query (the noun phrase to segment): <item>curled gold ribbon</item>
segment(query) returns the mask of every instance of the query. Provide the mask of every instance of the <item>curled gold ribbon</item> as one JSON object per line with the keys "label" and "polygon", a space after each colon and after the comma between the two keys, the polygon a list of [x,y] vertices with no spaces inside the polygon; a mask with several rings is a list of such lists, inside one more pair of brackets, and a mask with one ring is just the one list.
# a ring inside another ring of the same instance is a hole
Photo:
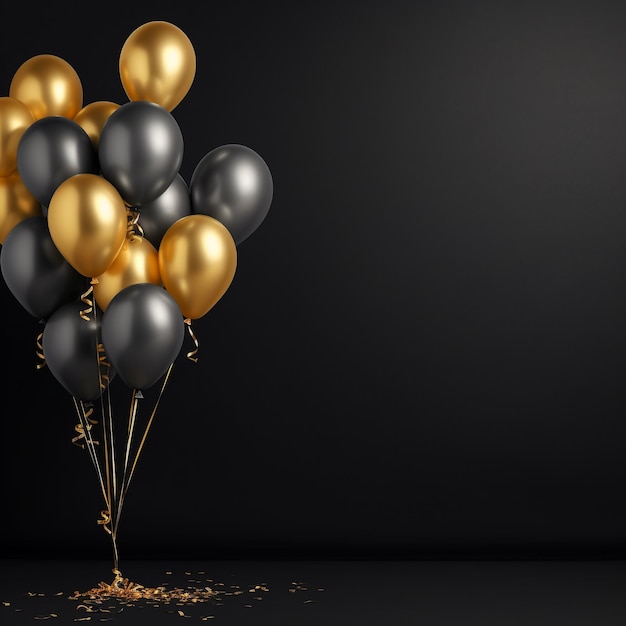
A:
{"label": "curled gold ribbon", "polygon": [[128,207],[127,205],[126,210],[128,219],[127,226],[127,239],[130,241],[143,238],[144,232],[141,226],[138,222],[140,215],[140,210],[135,207]]}
{"label": "curled gold ribbon", "polygon": [[93,292],[93,288],[94,280],[97,284],[97,279],[93,278],[91,282],[90,287],[80,297],[82,302],[88,307],[80,311],[80,317],[86,321],[90,321],[90,317],[87,315],[93,311],[93,300],[89,297]]}
{"label": "curled gold ribbon", "polygon": [[195,363],[198,361],[198,357],[194,356],[199,352],[199,343],[191,327],[191,318],[185,318],[184,322],[187,326],[189,334],[191,337],[195,345],[195,349],[187,353],[186,356],[188,359]]}
{"label": "curled gold ribbon", "polygon": [[[90,418],[90,417],[94,410],[93,407],[89,407],[84,414],[84,418],[86,426],[86,431],[82,421],[74,426],[74,430],[79,434],[72,438],[71,442],[84,450],[85,445],[83,441],[91,430],[93,426],[98,424],[98,421]],[[99,441],[91,439],[91,443],[94,445],[99,445]]]}
{"label": "curled gold ribbon", "polygon": [[42,339],[43,335],[43,331],[39,333],[36,339],[36,356],[38,357],[39,361],[35,367],[39,370],[46,366],[46,362],[45,357],[43,353]]}
{"label": "curled gold ribbon", "polygon": [[97,520],[97,525],[102,525],[104,530],[109,534],[112,534],[113,531],[111,530],[110,526],[112,519],[111,515],[109,510],[105,509],[100,512],[101,518]]}
{"label": "curled gold ribbon", "polygon": [[[101,369],[100,380],[100,388],[105,391],[110,381],[109,373],[111,364],[108,362],[103,343],[97,343],[98,363]],[[104,366],[105,371],[101,371]]]}

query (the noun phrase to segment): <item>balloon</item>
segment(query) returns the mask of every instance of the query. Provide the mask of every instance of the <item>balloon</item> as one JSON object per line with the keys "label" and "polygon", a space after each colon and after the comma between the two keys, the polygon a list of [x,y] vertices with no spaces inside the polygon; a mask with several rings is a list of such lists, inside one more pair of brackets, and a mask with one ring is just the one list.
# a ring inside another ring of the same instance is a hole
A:
{"label": "balloon", "polygon": [[238,245],[257,229],[268,213],[273,197],[273,179],[267,164],[256,152],[245,146],[237,144],[228,144],[214,149],[204,156],[197,165],[190,180],[190,193],[192,213],[209,215],[221,222],[227,227]]}
{"label": "balloon", "polygon": [[184,144],[182,132],[174,117],[162,107],[150,101],[128,102],[112,113],[102,130],[99,143],[98,156],[102,175],[114,185],[128,205],[137,207],[158,197],[172,184],[182,164]]}
{"label": "balloon", "polygon": [[164,286],[178,304],[184,316],[190,319],[200,318],[212,308],[228,289],[234,277],[237,261],[237,251],[235,243],[230,233],[223,224],[209,216],[197,214],[180,218],[165,232],[158,251],[159,266]]}
{"label": "balloon", "polygon": [[90,138],[95,149],[97,150],[102,128],[109,117],[121,105],[108,101],[96,101],[88,104],[79,111],[73,119],[87,134]]}
{"label": "balloon", "polygon": [[178,305],[167,291],[161,287],[148,283],[138,283],[124,288],[112,299],[103,315],[102,322],[102,336],[105,349],[117,374],[129,387],[140,390],[150,387],[164,375],[179,353],[183,343],[185,323]]}
{"label": "balloon", "polygon": [[59,186],[52,197],[48,208],[47,217],[51,238],[65,259],[81,274],[93,278],[104,273],[117,256],[126,240],[127,226],[127,212],[123,201],[116,189],[107,180],[95,174],[85,173],[70,177]]}
{"label": "balloon", "polygon": [[162,286],[158,262],[157,250],[148,240],[140,237],[127,238],[116,258],[103,274],[97,277],[98,282],[94,286],[94,296],[102,311],[106,310],[112,298],[124,288],[130,285],[144,282]]}
{"label": "balloon", "polygon": [[[86,306],[81,300],[77,299],[58,308],[45,323],[41,341],[42,351],[47,367],[58,382],[76,399],[87,402],[97,399],[109,385],[115,376],[115,370],[107,364],[105,353],[98,350],[98,344],[102,345],[101,336],[101,316],[96,313],[88,316],[89,320],[81,317],[81,312]],[[103,355],[105,358],[103,363],[99,360]]]}
{"label": "balloon", "polygon": [[43,205],[48,206],[52,195],[60,184],[71,176],[81,173],[98,173],[97,155],[87,134],[75,121],[59,116],[52,116],[36,120],[24,133],[17,149],[17,168],[24,183],[29,190]]}
{"label": "balloon", "polygon": [[18,223],[27,218],[42,215],[42,209],[41,205],[27,189],[17,171],[9,176],[0,178],[0,244],[3,244],[8,234]]}
{"label": "balloon", "polygon": [[9,96],[21,101],[29,108],[36,120],[49,116],[61,116],[72,119],[82,107],[83,95],[83,89],[79,76],[71,65],[63,59],[57,56],[49,54],[40,54],[25,61],[14,74],[9,87]]}
{"label": "balloon", "polygon": [[7,286],[20,304],[35,318],[46,318],[62,305],[77,297],[87,289],[88,285],[84,278],[66,261],[54,244],[50,236],[46,218],[42,216],[34,216],[19,222],[8,234],[0,251],[0,269]]}
{"label": "balloon", "polygon": [[144,237],[150,241],[157,249],[165,232],[176,220],[191,213],[191,208],[188,187],[182,176],[178,173],[171,185],[159,196],[153,200],[142,205],[139,217],[138,224],[142,229]]}
{"label": "balloon", "polygon": [[194,80],[196,69],[196,55],[190,40],[182,30],[173,24],[163,21],[153,21],[142,25],[133,31],[122,47],[119,59],[119,71],[123,88],[131,101],[144,100],[154,102],[169,111],[173,110],[187,94]]}
{"label": "balloon", "polygon": [[0,177],[5,177],[17,170],[17,149],[22,136],[27,128],[35,121],[34,117],[25,104],[20,101],[10,97],[0,97]]}

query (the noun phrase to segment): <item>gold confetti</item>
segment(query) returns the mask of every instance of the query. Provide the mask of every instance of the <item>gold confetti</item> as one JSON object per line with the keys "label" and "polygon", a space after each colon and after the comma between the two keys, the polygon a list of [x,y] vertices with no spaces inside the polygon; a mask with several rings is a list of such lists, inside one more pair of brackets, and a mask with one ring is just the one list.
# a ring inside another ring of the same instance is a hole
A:
{"label": "gold confetti", "polygon": [[209,615],[207,616],[201,617],[202,622],[203,621],[206,621],[210,619],[214,619],[216,617],[213,615]]}
{"label": "gold confetti", "polygon": [[87,621],[91,620],[91,616],[89,616],[85,617],[75,618],[74,621]]}
{"label": "gold confetti", "polygon": [[1,603],[4,605],[2,606],[8,606],[6,607],[10,606],[10,602],[4,601],[6,602]]}

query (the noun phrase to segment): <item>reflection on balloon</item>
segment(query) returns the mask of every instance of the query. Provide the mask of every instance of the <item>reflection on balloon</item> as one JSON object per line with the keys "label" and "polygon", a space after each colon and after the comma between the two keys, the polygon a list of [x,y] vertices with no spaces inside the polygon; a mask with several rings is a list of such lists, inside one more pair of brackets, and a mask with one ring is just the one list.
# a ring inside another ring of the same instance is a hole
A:
{"label": "reflection on balloon", "polygon": [[46,366],[59,383],[76,399],[87,402],[97,399],[108,387],[116,373],[107,361],[101,339],[101,316],[98,312],[87,319],[80,315],[85,306],[82,300],[77,299],[56,309],[45,324],[42,336],[42,350]]}
{"label": "reflection on balloon", "polygon": [[36,120],[49,116],[61,116],[72,119],[82,107],[83,97],[83,91],[82,84],[78,75],[72,66],[65,60],[55,55],[47,54],[40,54],[27,59],[18,69],[13,76],[9,88],[9,96],[23,102],[30,110]]}
{"label": "reflection on balloon", "polygon": [[94,174],[86,173],[73,176],[62,183],[55,192],[49,204],[47,218],[51,237],[62,255],[80,274],[93,278],[104,273],[117,256],[126,240],[127,226],[127,212],[123,201],[116,189],[106,179]]}
{"label": "reflection on balloon", "polygon": [[3,244],[8,234],[18,223],[27,218],[42,215],[42,209],[41,205],[25,186],[17,170],[12,175],[0,178],[0,244]]}
{"label": "reflection on balloon", "polygon": [[163,193],[153,200],[142,205],[138,222],[146,238],[158,249],[162,238],[169,227],[177,220],[190,214],[191,208],[188,186],[181,175],[177,174],[173,182]]}
{"label": "reflection on balloon", "polygon": [[185,323],[180,310],[173,298],[161,287],[148,283],[140,283],[126,287],[112,299],[103,315],[102,324],[102,336],[105,349],[116,372],[126,385],[132,388],[141,390],[149,388],[162,377],[178,355],[183,344]]}
{"label": "reflection on balloon", "polygon": [[182,164],[184,144],[181,129],[172,115],[159,105],[145,101],[125,103],[112,113],[102,130],[99,143],[98,154],[102,175],[116,187],[122,197],[129,206],[139,207],[145,203],[153,200],[165,191],[173,182]]}
{"label": "reflection on balloon", "polygon": [[202,317],[216,304],[230,286],[235,274],[237,262],[237,252],[235,243],[230,233],[222,223],[207,215],[190,215],[177,220],[165,233],[158,251],[159,267],[164,286],[176,301],[186,318],[195,319]]}
{"label": "reflection on balloon", "polygon": [[61,183],[75,174],[84,173],[97,173],[98,167],[96,152],[87,133],[75,121],[59,116],[52,116],[37,120],[25,131],[18,147],[17,158],[17,167],[24,183],[29,190],[43,205],[48,206],[52,195]]}
{"label": "reflection on balloon", "polygon": [[79,111],[73,119],[87,134],[91,140],[95,150],[97,150],[102,129],[104,125],[112,113],[121,106],[111,101],[96,101],[88,104]]}
{"label": "reflection on balloon", "polygon": [[214,149],[204,156],[194,169],[190,182],[190,196],[193,213],[209,215],[221,222],[229,229],[237,245],[251,235],[260,225],[268,213],[273,197],[273,179],[267,164],[254,150],[240,144],[228,144]]}
{"label": "reflection on balloon", "polygon": [[16,171],[17,167],[17,151],[19,143],[26,129],[35,121],[32,114],[25,104],[11,97],[0,97],[0,177],[5,177]]}
{"label": "reflection on balloon", "polygon": [[125,241],[120,252],[104,273],[97,277],[97,282],[94,286],[94,296],[102,311],[106,311],[111,299],[124,288],[133,284],[142,283],[149,283],[162,286],[158,263],[157,250],[148,240],[140,237],[132,237]]}
{"label": "reflection on balloon", "polygon": [[131,101],[144,100],[154,102],[170,112],[179,104],[188,92],[194,80],[196,69],[196,55],[190,40],[182,30],[169,22],[161,21],[153,21],[144,24],[133,31],[122,47],[119,60],[119,71],[123,88]]}
{"label": "reflection on balloon", "polygon": [[8,234],[0,251],[0,267],[5,283],[20,304],[35,318],[47,318],[60,306],[79,296],[87,287],[86,280],[64,258],[54,244],[49,232],[46,217],[36,216],[20,221]]}

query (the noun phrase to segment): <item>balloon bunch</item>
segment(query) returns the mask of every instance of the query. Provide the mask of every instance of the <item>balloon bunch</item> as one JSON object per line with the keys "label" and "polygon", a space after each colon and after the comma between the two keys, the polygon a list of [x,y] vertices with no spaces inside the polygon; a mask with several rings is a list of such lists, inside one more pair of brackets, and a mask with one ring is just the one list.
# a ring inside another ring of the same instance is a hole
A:
{"label": "balloon bunch", "polygon": [[[72,397],[79,419],[74,442],[88,449],[99,478],[106,506],[99,521],[113,537],[117,570],[115,535],[123,498],[156,409],[156,404],[132,462],[133,436],[137,419],[137,401],[145,390],[162,381],[161,393],[183,346],[186,325],[197,348],[186,355],[195,362],[198,344],[190,322],[206,315],[230,287],[237,267],[237,246],[259,227],[272,203],[273,180],[266,162],[252,149],[236,143],[213,148],[198,162],[188,184],[180,173],[184,147],[183,135],[172,111],[188,93],[196,75],[196,53],[186,33],[167,21],[152,21],[139,26],[125,41],[119,54],[119,74],[128,102],[95,101],[84,105],[81,79],[67,60],[47,53],[28,58],[12,76],[8,96],[0,97],[0,268],[7,287],[24,309],[44,325],[37,338],[38,368],[46,367]],[[104,399],[116,377],[132,391],[122,476],[118,475],[112,414]],[[93,438],[94,401],[100,399],[102,411],[102,443]]]}

